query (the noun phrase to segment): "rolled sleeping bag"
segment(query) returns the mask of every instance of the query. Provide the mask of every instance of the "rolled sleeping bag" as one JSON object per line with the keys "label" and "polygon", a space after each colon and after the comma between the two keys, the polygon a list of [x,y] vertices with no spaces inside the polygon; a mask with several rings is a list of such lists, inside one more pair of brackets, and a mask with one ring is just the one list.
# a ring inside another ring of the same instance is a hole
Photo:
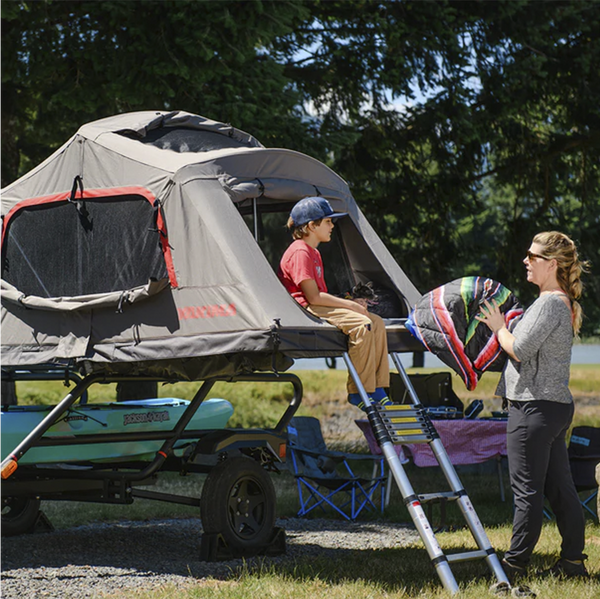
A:
{"label": "rolled sleeping bag", "polygon": [[480,322],[474,317],[479,315],[485,300],[496,302],[504,316],[507,327],[510,331],[524,312],[515,295],[502,284],[489,278],[481,277],[464,277],[445,284],[427,293],[418,301],[408,317],[406,324],[409,331],[434,355],[460,375],[469,391],[475,389],[484,371],[502,371],[508,355],[502,350],[496,337],[485,323]]}

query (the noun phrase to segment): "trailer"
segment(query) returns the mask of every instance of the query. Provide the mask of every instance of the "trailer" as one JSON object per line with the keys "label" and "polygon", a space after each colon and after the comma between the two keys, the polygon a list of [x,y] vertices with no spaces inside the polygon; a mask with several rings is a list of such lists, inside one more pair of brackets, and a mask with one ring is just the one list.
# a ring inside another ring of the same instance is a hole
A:
{"label": "trailer", "polygon": [[[423,352],[423,346],[406,329],[405,322],[420,294],[357,206],[346,182],[320,161],[291,150],[265,147],[252,136],[226,124],[181,111],[148,111],[114,116],[85,125],[48,159],[2,191],[2,367],[9,375],[42,365],[66,366],[82,380],[2,461],[2,492],[7,518],[15,521],[36,511],[39,498],[129,503],[139,497],[199,505],[204,529],[201,554],[206,558],[283,551],[285,536],[274,527],[275,499],[269,475],[285,459],[286,427],[302,401],[302,386],[297,376],[287,373],[296,358],[343,357],[363,399],[372,428],[443,585],[454,593],[459,589],[448,564],[484,558],[501,584],[508,584],[500,563],[408,379],[407,383],[423,442],[431,443],[452,488],[447,498],[458,502],[480,548],[475,553],[445,556],[423,512],[421,496],[415,494],[391,444],[402,437],[396,425],[403,411],[394,407],[392,416],[371,403],[348,357],[347,338],[337,328],[313,316],[289,295],[275,274],[279,259],[290,241],[284,227],[292,205],[308,195],[325,197],[336,212],[349,214],[336,224],[334,239],[322,248],[329,292],[337,295],[369,283],[380,303],[369,308],[385,320],[389,349],[400,373],[405,375],[397,355],[402,352]],[[48,467],[26,463],[28,451],[68,440],[53,438],[49,429],[68,414],[93,382],[148,381],[198,381],[199,389],[171,431],[107,432],[75,437],[72,448],[93,444],[159,441],[160,446],[151,459]],[[293,398],[273,430],[190,430],[186,427],[216,381],[275,380],[294,385]],[[142,488],[164,470],[205,473],[207,478],[200,498],[174,498]],[[181,441],[190,441],[181,454]]]}

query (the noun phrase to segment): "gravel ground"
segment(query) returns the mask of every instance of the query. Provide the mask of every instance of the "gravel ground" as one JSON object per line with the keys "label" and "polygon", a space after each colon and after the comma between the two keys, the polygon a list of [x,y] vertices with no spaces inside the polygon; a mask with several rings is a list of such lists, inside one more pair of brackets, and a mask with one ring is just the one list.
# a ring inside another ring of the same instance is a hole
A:
{"label": "gravel ground", "polygon": [[[170,583],[180,587],[206,577],[226,579],[243,561],[202,562],[198,560],[201,530],[199,519],[182,519],[145,522],[99,523],[44,534],[26,535],[2,539],[2,572],[1,595],[3,599],[78,599],[98,597],[110,593],[157,588]],[[287,533],[286,555],[259,560],[275,564],[305,556],[317,555],[339,559],[342,550],[397,547],[420,541],[417,532],[407,526],[385,523],[353,523],[321,519],[307,520],[288,518],[277,522]]]}

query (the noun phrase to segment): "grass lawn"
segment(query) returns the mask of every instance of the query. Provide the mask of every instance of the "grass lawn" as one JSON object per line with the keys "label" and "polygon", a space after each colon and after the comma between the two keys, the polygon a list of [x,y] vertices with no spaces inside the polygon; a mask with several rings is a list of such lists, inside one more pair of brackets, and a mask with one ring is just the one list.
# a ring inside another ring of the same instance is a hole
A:
{"label": "grass lawn", "polygon": [[[191,580],[189,585],[110,595],[112,599],[135,597],[140,599],[247,598],[312,598],[319,595],[334,598],[447,598],[423,547],[419,545],[390,549],[340,550],[339,557],[314,555],[295,560],[264,560],[260,565],[251,567],[242,561],[226,580],[207,579]],[[199,516],[195,508],[139,499],[129,506],[81,503],[44,502],[42,507],[56,528],[64,528],[91,522]],[[500,502],[496,469],[485,465],[480,468],[458,468],[460,477],[493,545],[501,554],[509,545],[512,512],[509,492],[506,503]],[[217,386],[212,395],[228,398],[236,408],[232,426],[272,426],[279,418],[291,396],[289,385],[238,383]],[[305,393],[300,413],[315,415],[325,421],[347,408],[344,398],[345,371],[300,371]],[[542,599],[591,599],[600,597],[600,527],[588,517],[586,537],[589,569],[594,575],[593,581],[584,582],[531,579],[530,583]],[[573,366],[571,385],[577,404],[575,423],[600,426],[600,365]],[[488,596],[489,572],[484,563],[455,564],[452,568],[461,587],[461,597],[472,599]],[[464,521],[455,503],[447,507],[447,531],[439,533],[438,538],[443,548],[453,551],[474,547],[470,533],[464,529]],[[16,385],[20,403],[57,403],[67,391],[60,382],[44,383],[22,382]],[[556,557],[560,543],[555,523],[547,520],[535,555],[534,568],[550,567]],[[280,476],[273,475],[278,497],[278,516],[294,516],[299,506],[294,481],[289,473],[283,472]],[[405,469],[417,493],[448,489],[443,474],[435,468],[420,469],[410,464]],[[158,489],[185,495],[198,496],[202,485],[202,476],[180,477],[173,473],[160,475]],[[455,389],[466,405],[473,398],[484,399],[486,410],[496,409],[498,400],[493,398],[497,375],[486,375],[475,392],[460,391],[460,382],[454,382]],[[364,518],[400,523],[411,522],[397,489],[393,487],[390,505],[383,514],[368,514]],[[187,383],[160,387],[160,395],[191,398],[198,385]],[[100,385],[90,393],[90,401],[114,401],[115,385]],[[508,476],[504,472],[504,483],[508,490]],[[440,518],[434,509],[433,524]]]}

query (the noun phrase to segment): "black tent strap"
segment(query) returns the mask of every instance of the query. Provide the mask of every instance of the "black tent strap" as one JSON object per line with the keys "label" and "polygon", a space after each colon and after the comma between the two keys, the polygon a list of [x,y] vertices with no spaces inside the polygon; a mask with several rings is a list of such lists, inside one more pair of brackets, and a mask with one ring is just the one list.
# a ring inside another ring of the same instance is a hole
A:
{"label": "black tent strap", "polygon": [[120,313],[119,314],[123,313],[123,308],[125,304],[130,304],[131,302],[130,298],[130,294],[128,290],[124,291],[123,291],[120,297],[116,311],[116,313]]}
{"label": "black tent strap", "polygon": [[273,344],[273,349],[271,357],[271,361],[272,369],[275,374],[278,374],[278,371],[276,363],[276,357],[281,343],[281,339],[278,330],[281,326],[281,320],[278,318],[274,319],[274,324],[270,327],[270,331],[271,337]]}
{"label": "black tent strap", "polygon": [[81,176],[78,175],[74,177],[72,189],[68,201],[72,203],[77,203],[76,198],[76,194],[78,186],[80,191],[80,199],[82,199],[84,191],[83,181]]}
{"label": "black tent strap", "polygon": [[[78,175],[74,178],[70,196],[67,201],[75,205],[80,217],[84,217],[83,211],[83,207],[82,202],[84,190],[82,178]],[[79,187],[80,193],[80,198],[78,201],[76,198],[77,188]]]}
{"label": "black tent strap", "polygon": [[261,180],[260,180],[257,176],[256,181],[258,181],[259,187],[259,192],[260,192],[258,197],[262,197],[264,194],[265,187]]}
{"label": "black tent strap", "polygon": [[[157,197],[153,204],[153,218],[154,228],[147,229],[151,232],[157,232],[163,237],[167,238],[166,230],[160,228],[158,224],[159,218],[160,213],[161,215],[162,206],[161,202]],[[164,217],[163,222],[164,224]]]}

